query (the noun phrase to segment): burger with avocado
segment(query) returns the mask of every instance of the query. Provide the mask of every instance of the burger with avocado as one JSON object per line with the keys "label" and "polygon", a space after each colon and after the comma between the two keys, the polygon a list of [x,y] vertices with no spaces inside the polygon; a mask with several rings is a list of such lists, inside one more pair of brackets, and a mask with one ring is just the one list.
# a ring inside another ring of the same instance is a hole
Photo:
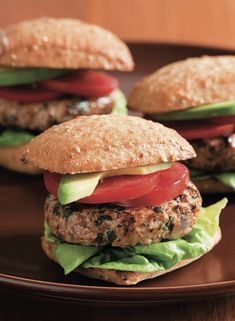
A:
{"label": "burger with avocado", "polygon": [[92,278],[100,279],[122,285],[135,284],[143,280],[156,277],[186,265],[210,251],[220,239],[219,216],[221,210],[227,204],[225,199],[206,208],[201,207],[202,199],[197,189],[190,179],[187,167],[179,162],[196,156],[188,142],[175,131],[160,124],[133,116],[101,115],[80,117],[50,128],[29,142],[23,161],[44,170],[44,183],[49,194],[45,203],[45,231],[42,240],[42,247],[47,256],[62,266],[66,274],[75,271]]}
{"label": "burger with avocado", "polygon": [[97,26],[85,23],[78,20],[66,19],[41,18],[34,20],[22,22],[1,30],[0,37],[0,165],[19,171],[33,173],[38,171],[31,166],[22,166],[20,159],[25,145],[37,134],[55,124],[61,123],[80,115],[105,114],[113,113],[118,114],[127,114],[125,97],[119,89],[118,79],[102,71],[109,70],[129,71],[133,69],[133,61],[127,46],[118,38],[110,32]]}
{"label": "burger with avocado", "polygon": [[191,58],[168,65],[139,81],[135,86],[129,98],[128,104],[130,108],[144,112],[146,117],[161,122],[166,125],[175,129],[185,138],[190,141],[196,152],[197,158],[187,161],[191,172],[191,176],[201,192],[211,193],[220,192],[235,192],[235,135],[234,131],[235,125],[235,56],[204,56],[199,58]]}

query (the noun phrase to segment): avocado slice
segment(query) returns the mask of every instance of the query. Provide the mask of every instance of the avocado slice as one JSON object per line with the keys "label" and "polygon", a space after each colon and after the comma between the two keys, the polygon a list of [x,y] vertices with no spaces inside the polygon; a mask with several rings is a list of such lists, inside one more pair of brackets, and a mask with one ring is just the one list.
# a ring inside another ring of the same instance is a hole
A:
{"label": "avocado slice", "polygon": [[11,86],[16,85],[27,84],[44,80],[52,78],[66,74],[71,72],[71,70],[67,69],[60,69],[40,68],[0,68],[0,86]]}
{"label": "avocado slice", "polygon": [[157,171],[166,169],[170,167],[172,163],[160,163],[162,164],[151,165],[140,167],[131,168],[114,170],[105,172],[85,173],[74,174],[72,175],[68,174],[64,175],[60,181],[58,192],[58,198],[61,204],[65,205],[91,195],[94,191],[99,182],[100,179],[105,177],[125,175],[144,175],[152,173]]}
{"label": "avocado slice", "polygon": [[111,95],[113,98],[115,102],[114,106],[112,110],[112,114],[117,115],[126,115],[128,111],[127,108],[127,102],[125,96],[122,92],[122,91],[117,89],[111,93]]}
{"label": "avocado slice", "polygon": [[1,133],[0,134],[0,147],[13,147],[24,144],[30,141],[30,140],[36,136],[31,133],[26,131],[20,130],[6,130]]}
{"label": "avocado slice", "polygon": [[80,174],[70,175],[68,174],[63,176],[60,182],[58,190],[58,198],[61,204],[64,205],[75,201],[79,199],[83,198],[92,194],[94,190],[102,176],[102,172],[98,172],[100,173],[90,173]]}
{"label": "avocado slice", "polygon": [[225,185],[228,186],[234,190],[235,190],[235,172],[229,171],[230,172],[216,173],[208,173],[198,170],[196,170],[190,169],[190,175],[193,180],[202,180],[210,178],[212,178],[216,179],[221,182]]}
{"label": "avocado slice", "polygon": [[195,107],[185,110],[172,112],[155,114],[151,115],[154,120],[171,121],[189,120],[192,119],[201,119],[213,117],[231,115],[235,115],[235,101],[233,100],[234,101],[229,101],[212,104],[209,104]]}

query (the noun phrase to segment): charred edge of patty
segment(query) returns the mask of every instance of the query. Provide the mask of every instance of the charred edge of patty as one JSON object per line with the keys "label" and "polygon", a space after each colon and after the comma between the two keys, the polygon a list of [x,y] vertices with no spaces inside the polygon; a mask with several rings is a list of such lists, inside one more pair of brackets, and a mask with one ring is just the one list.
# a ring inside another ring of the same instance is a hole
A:
{"label": "charred edge of patty", "polygon": [[56,235],[62,240],[66,242],[90,246],[96,246],[111,245],[114,247],[119,247],[134,246],[138,244],[146,245],[159,242],[164,239],[173,239],[184,236],[190,232],[195,223],[201,207],[201,197],[195,185],[189,182],[188,186],[180,196],[166,202],[160,206],[156,206],[137,208],[126,208],[109,204],[93,205],[89,205],[74,203],[64,206],[59,203],[57,198],[51,195],[47,199],[45,207],[45,216],[52,233]]}
{"label": "charred edge of patty", "polygon": [[232,135],[226,136],[215,137],[211,138],[194,140],[190,141],[191,144],[195,150],[197,157],[193,159],[188,160],[187,163],[192,169],[196,169],[211,172],[222,172],[231,170],[235,170],[235,133],[230,134]]}
{"label": "charred edge of patty", "polygon": [[53,125],[62,123],[76,117],[77,116],[97,114],[107,114],[111,113],[115,103],[114,98],[111,96],[88,99],[77,98],[67,99],[60,99],[46,102],[30,104],[6,101],[0,99],[0,126],[13,126],[21,128],[41,131],[47,129]]}

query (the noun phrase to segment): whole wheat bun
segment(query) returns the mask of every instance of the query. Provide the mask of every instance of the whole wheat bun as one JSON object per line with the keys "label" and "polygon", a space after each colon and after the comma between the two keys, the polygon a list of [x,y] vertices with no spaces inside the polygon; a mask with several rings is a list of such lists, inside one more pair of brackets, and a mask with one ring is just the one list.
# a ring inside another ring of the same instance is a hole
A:
{"label": "whole wheat bun", "polygon": [[[86,269],[84,268],[78,268],[74,271],[91,278],[98,279],[106,281],[111,282],[118,285],[133,285],[144,280],[155,278],[157,277],[173,271],[187,265],[200,258],[201,256],[191,259],[186,259],[181,261],[172,267],[166,270],[161,270],[154,272],[143,273],[139,272],[131,272],[112,270],[93,268]],[[45,237],[42,237],[41,242],[42,247],[47,256],[54,261],[57,262],[56,258],[54,254],[55,247],[54,243],[48,242]],[[212,247],[207,251],[209,252],[221,239],[221,233],[220,229],[218,229],[213,239],[213,243]]]}
{"label": "whole wheat bun", "polygon": [[137,117],[131,116],[120,116],[108,114],[110,115],[103,115],[81,116],[69,121],[50,128],[34,138],[29,143],[23,158],[25,162],[45,170],[63,174],[67,173],[71,174],[83,172],[89,172],[104,171],[123,168],[127,168],[188,159],[196,156],[194,151],[190,144],[174,130],[167,128],[160,124]]}
{"label": "whole wheat bun", "polygon": [[129,97],[128,106],[133,109],[147,113],[160,113],[186,109],[190,107],[224,101],[235,100],[235,56],[204,56],[199,58],[190,58],[167,65],[139,81],[134,87]]}
{"label": "whole wheat bun", "polygon": [[225,193],[235,193],[235,190],[219,181],[219,180],[213,178],[209,178],[207,179],[192,179],[192,180],[197,187],[201,194],[202,193],[206,194]]}
{"label": "whole wheat bun", "polygon": [[19,172],[30,174],[37,174],[41,172],[41,170],[37,168],[30,164],[26,165],[22,163],[21,159],[26,147],[26,144],[14,147],[1,147],[0,150],[0,166],[5,167],[5,168]]}
{"label": "whole wheat bun", "polygon": [[79,20],[71,19],[40,18],[34,20],[24,21],[0,30],[0,66],[25,67],[73,68],[87,68],[113,70],[128,71],[133,70],[134,64],[130,52],[126,45],[116,36],[110,32],[98,26],[86,23]]}

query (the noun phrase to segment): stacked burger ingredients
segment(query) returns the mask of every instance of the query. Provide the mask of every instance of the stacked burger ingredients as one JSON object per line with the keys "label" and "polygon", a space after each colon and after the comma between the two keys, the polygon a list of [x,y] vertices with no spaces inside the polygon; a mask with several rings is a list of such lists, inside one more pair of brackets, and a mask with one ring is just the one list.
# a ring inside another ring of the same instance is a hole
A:
{"label": "stacked burger ingredients", "polygon": [[119,89],[118,80],[102,70],[110,70],[129,71],[133,69],[133,61],[127,46],[118,38],[108,31],[97,26],[70,19],[62,19],[42,18],[19,23],[1,30],[0,39],[0,87],[0,165],[19,171],[34,173],[39,171],[31,166],[25,166],[19,161],[26,144],[39,133],[55,124],[61,123],[80,115],[105,114],[127,114],[125,97]]}
{"label": "stacked burger ingredients", "polygon": [[175,131],[157,123],[136,117],[111,115],[81,116],[51,128],[30,141],[24,156],[24,162],[44,170],[44,179],[49,195],[45,203],[45,231],[42,240],[42,247],[48,257],[57,262],[63,267],[66,274],[76,271],[89,277],[108,281],[118,284],[128,285],[137,283],[143,280],[155,277],[186,265],[211,250],[221,237],[219,225],[219,214],[226,204],[226,199],[206,208],[201,207],[202,200],[200,194],[195,186],[190,180],[187,166],[177,162],[195,157],[195,152],[188,142]]}
{"label": "stacked burger ingredients", "polygon": [[136,84],[129,98],[128,105],[132,108],[144,112],[146,117],[158,121],[176,130],[185,138],[190,141],[196,152],[197,157],[187,162],[191,172],[191,176],[201,192],[213,193],[216,192],[234,192],[235,188],[235,136],[234,132],[235,122],[235,56],[215,56],[213,57],[205,56],[198,58],[192,58],[165,66],[154,73],[146,77]]}

